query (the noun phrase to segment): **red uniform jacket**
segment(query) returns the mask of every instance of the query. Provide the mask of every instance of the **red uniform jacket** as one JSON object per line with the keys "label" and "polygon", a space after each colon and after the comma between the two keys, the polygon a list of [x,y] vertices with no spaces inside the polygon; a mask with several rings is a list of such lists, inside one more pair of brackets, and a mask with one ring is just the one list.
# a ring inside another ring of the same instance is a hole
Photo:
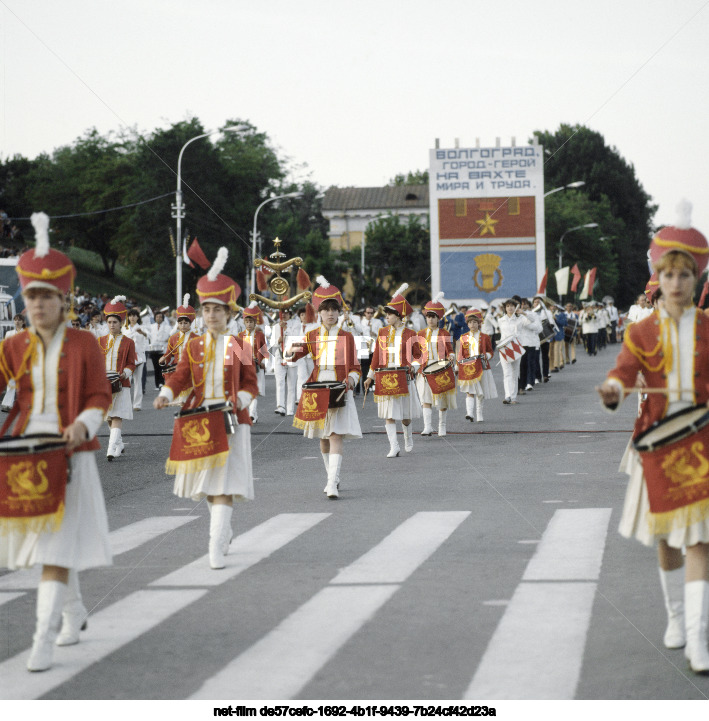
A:
{"label": "red uniform jacket", "polygon": [[[126,367],[133,373],[137,364],[137,356],[134,341],[126,336],[122,336],[118,352],[117,365],[117,371],[120,375]],[[105,373],[105,356],[109,351],[109,346],[112,336],[110,334],[97,338],[99,347],[101,349],[104,361],[103,366]],[[121,378],[122,387],[130,387],[131,383],[130,378]]]}
{"label": "red uniform jacket", "polygon": [[[643,320],[632,324],[625,332],[623,346],[617,358],[616,365],[607,377],[616,379],[626,388],[635,386],[638,372],[642,372],[648,387],[667,387],[660,330],[660,319],[656,313]],[[709,399],[709,317],[700,311],[695,311],[694,384],[695,404],[706,404]],[[633,439],[665,416],[669,402],[668,396],[660,393],[649,393],[635,424]]]}
{"label": "red uniform jacket", "polygon": [[[338,328],[335,351],[335,370],[337,382],[345,382],[350,372],[354,371],[361,375],[361,369],[357,354],[353,334]],[[296,361],[308,354],[312,356],[314,363],[314,369],[307,382],[314,382],[318,380],[319,367],[321,355],[325,350],[319,340],[320,334],[320,328],[310,330],[306,335],[304,344],[293,356],[292,360]]]}
{"label": "red uniform jacket", "polygon": [[[104,356],[100,351],[92,334],[78,329],[66,328],[59,359],[57,384],[58,392],[57,404],[61,431],[73,423],[82,411],[94,408],[105,414],[112,402],[111,388],[106,378]],[[0,391],[4,390],[10,379],[16,378],[18,419],[13,428],[13,436],[22,435],[30,419],[34,392],[32,383],[30,350],[32,342],[42,342],[27,329],[1,342],[0,348]],[[75,448],[75,452],[95,450],[101,446],[95,438]]]}
{"label": "red uniform jacket", "polygon": [[[242,358],[250,354],[242,348],[240,341],[231,335],[226,339],[227,347],[224,364],[224,391],[227,400],[231,402],[235,413],[240,424],[251,424],[248,406],[237,412],[237,395],[240,390],[250,393],[254,398],[258,396],[258,390],[255,365],[251,362],[244,362]],[[165,384],[176,397],[182,392],[191,388],[192,392],[183,407],[187,409],[202,406],[204,399],[204,343],[203,336],[195,336],[189,340],[175,371],[166,378]]]}
{"label": "red uniform jacket", "polygon": [[[488,358],[491,358],[494,352],[492,346],[491,340],[488,334],[480,332],[478,347],[479,354],[487,354]],[[470,333],[466,333],[460,337],[457,359],[458,361],[470,357],[470,351],[466,340]]]}
{"label": "red uniform jacket", "polygon": [[[416,332],[412,329],[404,328],[402,333],[401,340],[402,345],[400,362],[402,366],[411,366],[413,361],[419,362],[422,355],[420,340]],[[375,370],[381,368],[386,368],[388,364],[388,339],[390,330],[390,326],[384,326],[379,330],[376,342],[374,346],[371,362],[371,369]]]}
{"label": "red uniform jacket", "polygon": [[178,361],[181,347],[187,343],[192,338],[197,337],[197,334],[190,330],[185,334],[183,339],[181,340],[182,333],[179,331],[172,335],[168,338],[167,350],[163,356],[165,365],[170,366],[176,364]]}
{"label": "red uniform jacket", "polygon": [[248,331],[241,331],[237,337],[240,341],[245,352],[242,362],[247,364],[250,358],[254,358],[251,354],[255,351],[255,360],[259,365],[270,357],[269,356],[264,333],[261,330],[255,329],[253,339],[253,345],[244,339],[248,335]]}
{"label": "red uniform jacket", "polygon": [[[451,333],[445,329],[439,329],[437,339],[437,350],[439,359],[447,359],[449,355],[453,353],[453,343]],[[428,328],[418,331],[418,337],[421,351],[420,360],[421,365],[418,373],[422,373],[424,368],[429,363],[428,350],[428,344],[426,339]]]}

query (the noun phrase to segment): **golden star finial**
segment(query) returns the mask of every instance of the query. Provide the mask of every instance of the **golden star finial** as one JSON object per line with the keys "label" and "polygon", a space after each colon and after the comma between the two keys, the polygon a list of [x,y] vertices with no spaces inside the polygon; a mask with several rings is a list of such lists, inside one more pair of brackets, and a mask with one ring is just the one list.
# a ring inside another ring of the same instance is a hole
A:
{"label": "golden star finial", "polygon": [[499,221],[491,218],[490,214],[486,211],[484,219],[481,219],[474,221],[480,225],[480,235],[483,236],[489,232],[492,235],[496,235],[495,226]]}

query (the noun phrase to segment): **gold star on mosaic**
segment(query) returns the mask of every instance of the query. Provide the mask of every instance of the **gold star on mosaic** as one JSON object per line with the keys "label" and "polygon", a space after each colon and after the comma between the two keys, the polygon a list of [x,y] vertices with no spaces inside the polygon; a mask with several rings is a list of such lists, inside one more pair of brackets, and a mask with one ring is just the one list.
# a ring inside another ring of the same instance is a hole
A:
{"label": "gold star on mosaic", "polygon": [[492,235],[496,235],[495,226],[499,221],[491,218],[490,214],[487,211],[485,214],[485,218],[474,221],[480,225],[480,235],[483,236],[487,234],[488,232]]}

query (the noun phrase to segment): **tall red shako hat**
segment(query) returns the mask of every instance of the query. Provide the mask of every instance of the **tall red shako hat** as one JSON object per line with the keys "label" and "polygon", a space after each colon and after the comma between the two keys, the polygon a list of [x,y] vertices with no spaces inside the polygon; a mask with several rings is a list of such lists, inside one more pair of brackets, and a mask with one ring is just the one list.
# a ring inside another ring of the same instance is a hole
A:
{"label": "tall red shako hat", "polygon": [[482,323],[482,317],[483,319],[482,313],[479,309],[471,308],[467,310],[464,317],[467,323],[470,318],[474,317],[478,319],[479,323]]}
{"label": "tall red shako hat", "polygon": [[709,245],[704,235],[697,230],[691,227],[691,218],[692,204],[686,200],[682,200],[677,207],[678,221],[675,226],[666,226],[659,231],[651,241],[649,253],[651,262],[655,264],[666,252],[673,251],[683,252],[693,259],[697,264],[698,270],[697,277],[701,276],[706,268],[709,261]]}
{"label": "tall red shako hat", "polygon": [[426,303],[423,309],[424,315],[430,312],[435,313],[440,320],[442,318],[445,311],[445,308],[441,300],[444,298],[444,292],[442,291],[436,294],[434,299]]}
{"label": "tall red shako hat", "polygon": [[658,290],[659,286],[659,280],[656,272],[653,272],[651,276],[646,285],[644,292],[648,300],[652,301],[654,294]]}
{"label": "tall red shako hat", "polygon": [[231,310],[235,311],[237,307],[236,301],[241,292],[240,286],[233,280],[222,273],[228,257],[228,251],[226,247],[221,247],[212,266],[206,275],[199,279],[196,288],[200,303],[215,303],[228,306]]}
{"label": "tall red shako hat", "polygon": [[126,296],[122,295],[117,295],[110,302],[105,304],[103,311],[106,318],[113,316],[117,317],[122,322],[126,321],[127,313],[127,309],[123,302],[126,300]]}
{"label": "tall red shako hat", "polygon": [[411,315],[413,311],[412,307],[404,297],[403,294],[409,287],[407,283],[403,283],[394,294],[390,302],[385,307],[386,309],[390,309],[394,311],[402,318]]}
{"label": "tall red shako hat", "polygon": [[196,316],[196,312],[194,308],[190,304],[189,306],[190,294],[188,293],[183,296],[183,304],[176,309],[176,313],[178,321],[182,318],[186,318],[190,320],[190,322],[194,321]]}
{"label": "tall red shako hat", "polygon": [[18,262],[16,268],[22,291],[36,288],[54,290],[63,296],[72,291],[74,278],[76,273],[74,265],[68,256],[50,247],[49,240],[49,218],[45,212],[32,213],[31,221],[36,233],[36,247],[23,253]]}
{"label": "tall red shako hat", "polygon": [[250,318],[253,318],[257,325],[263,325],[263,314],[258,304],[255,300],[250,303],[248,307],[244,308],[242,316],[243,315],[243,319]]}
{"label": "tall red shako hat", "polygon": [[316,279],[318,285],[313,294],[313,298],[312,302],[315,310],[318,310],[321,303],[326,300],[335,300],[341,308],[345,305],[341,292],[338,288],[327,281],[324,276],[320,275]]}

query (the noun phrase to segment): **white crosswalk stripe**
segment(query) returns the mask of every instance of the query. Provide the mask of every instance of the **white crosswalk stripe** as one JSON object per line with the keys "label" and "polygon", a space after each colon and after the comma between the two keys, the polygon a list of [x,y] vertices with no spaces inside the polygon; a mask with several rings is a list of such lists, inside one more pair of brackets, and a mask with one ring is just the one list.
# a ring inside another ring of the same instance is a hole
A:
{"label": "white crosswalk stripe", "polygon": [[[175,590],[152,588],[135,592],[91,616],[91,633],[76,646],[63,647],[55,652],[55,661],[50,673],[42,674],[29,674],[25,667],[27,652],[23,652],[0,663],[0,679],[4,680],[0,692],[0,699],[33,699],[45,694],[118,649],[142,635],[177,612],[193,603],[208,593],[208,589],[183,589]],[[216,573],[207,567],[210,587],[228,580],[245,571],[330,515],[329,513],[308,513],[304,514],[280,514],[235,539],[227,559],[227,567]],[[172,585],[176,577],[171,573],[152,585]],[[199,574],[194,564],[189,564],[190,572],[182,574],[188,582]],[[208,564],[205,557],[201,563]]]}
{"label": "white crosswalk stripe", "polygon": [[420,512],[408,519],[367,553],[338,573],[331,585],[318,593],[264,637],[204,684],[192,699],[237,698],[292,699],[339,649],[356,632],[386,603],[408,577],[440,547],[470,513],[465,512]]}
{"label": "white crosswalk stripe", "polygon": [[611,512],[610,508],[557,510],[549,525],[490,642],[464,697],[468,699],[492,698],[497,699],[573,699],[579,679],[585,646]]}

